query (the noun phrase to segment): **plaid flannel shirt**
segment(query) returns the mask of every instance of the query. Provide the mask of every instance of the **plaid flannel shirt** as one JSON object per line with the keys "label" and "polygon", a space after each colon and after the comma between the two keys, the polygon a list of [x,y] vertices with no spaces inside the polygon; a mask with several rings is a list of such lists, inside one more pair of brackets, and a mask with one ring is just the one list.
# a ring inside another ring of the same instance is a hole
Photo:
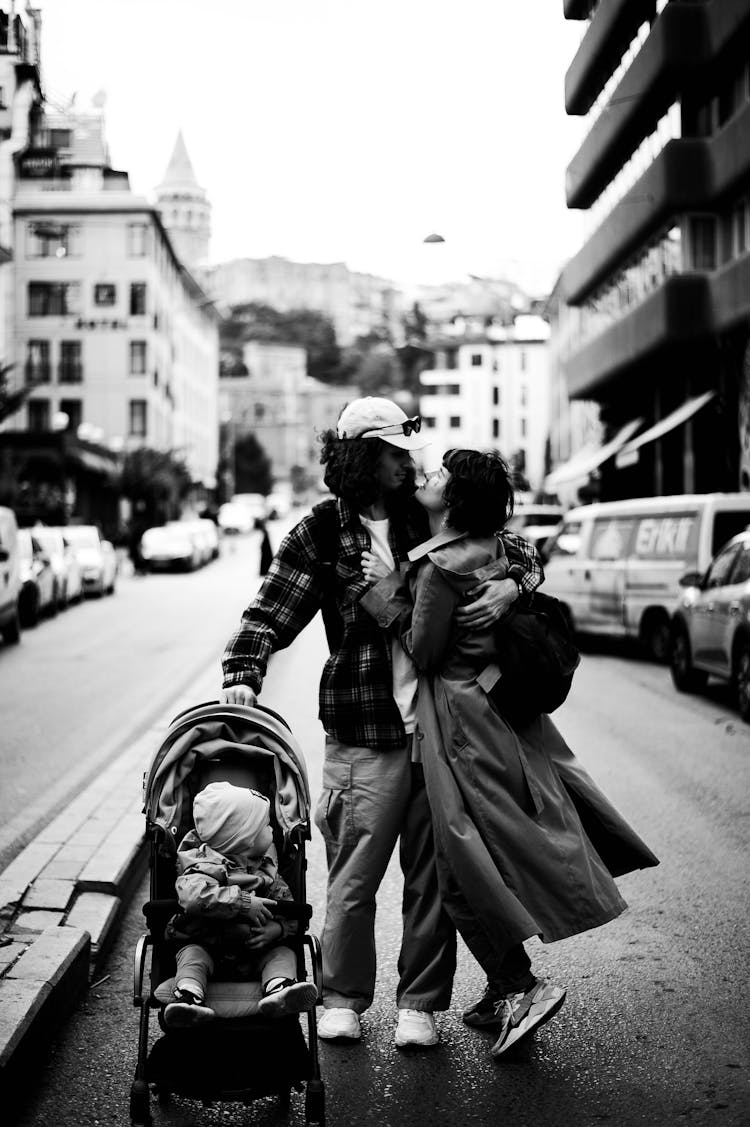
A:
{"label": "plaid flannel shirt", "polygon": [[[358,605],[369,586],[361,571],[361,553],[370,549],[370,539],[355,510],[346,501],[339,499],[321,504],[335,506],[338,530],[338,546],[326,545],[319,518],[314,509],[285,536],[256,597],[243,614],[240,627],[229,640],[222,659],[225,688],[243,682],[259,693],[270,655],[290,645],[323,606],[326,597],[333,598],[343,625],[343,636],[324,664],[319,690],[319,715],[325,731],[346,744],[386,751],[403,747],[407,737],[393,694],[390,640],[371,616]],[[500,535],[510,565],[508,572],[529,598],[543,580],[543,572],[535,548],[515,534],[503,531]],[[414,502],[402,517],[391,519],[389,539],[396,566],[406,561],[409,550],[429,537],[425,512]]]}

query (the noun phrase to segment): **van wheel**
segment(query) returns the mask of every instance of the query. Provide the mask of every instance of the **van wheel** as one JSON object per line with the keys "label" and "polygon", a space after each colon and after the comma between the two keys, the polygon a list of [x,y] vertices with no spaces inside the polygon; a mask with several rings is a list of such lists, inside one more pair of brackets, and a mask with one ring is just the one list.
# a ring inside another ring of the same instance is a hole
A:
{"label": "van wheel", "polygon": [[18,611],[16,610],[14,617],[2,628],[2,636],[5,644],[16,644],[20,642],[21,631]]}
{"label": "van wheel", "polygon": [[661,664],[666,664],[670,658],[672,640],[669,620],[666,614],[656,611],[644,616],[640,631],[641,641],[652,659]]}
{"label": "van wheel", "polygon": [[750,723],[750,641],[742,639],[736,644],[733,662],[733,677],[735,688],[737,705],[740,716],[746,723]]}
{"label": "van wheel", "polygon": [[678,691],[688,693],[698,692],[705,687],[708,679],[707,673],[694,667],[692,663],[692,657],[689,637],[684,626],[676,623],[672,633],[672,642],[670,660],[670,670],[673,682]]}

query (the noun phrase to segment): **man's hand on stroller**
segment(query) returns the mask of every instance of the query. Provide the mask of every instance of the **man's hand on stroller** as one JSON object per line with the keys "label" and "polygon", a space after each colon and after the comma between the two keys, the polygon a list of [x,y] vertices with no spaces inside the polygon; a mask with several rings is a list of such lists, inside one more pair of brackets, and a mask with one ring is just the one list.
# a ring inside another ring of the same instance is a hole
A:
{"label": "man's hand on stroller", "polygon": [[283,928],[281,923],[276,920],[270,920],[261,925],[253,927],[251,937],[246,944],[249,948],[254,949],[265,947],[281,938],[283,934]]}
{"label": "man's hand on stroller", "polygon": [[229,686],[221,690],[219,701],[221,703],[242,705],[249,707],[254,707],[257,701],[257,695],[251,687],[245,684],[241,683],[240,684]]}

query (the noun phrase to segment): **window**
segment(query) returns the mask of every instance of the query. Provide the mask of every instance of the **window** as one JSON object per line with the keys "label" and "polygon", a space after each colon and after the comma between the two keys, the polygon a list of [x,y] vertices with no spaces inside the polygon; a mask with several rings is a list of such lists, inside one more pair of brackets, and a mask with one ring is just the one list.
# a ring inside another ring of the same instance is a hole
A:
{"label": "window", "polygon": [[522,384],[520,388],[520,405],[524,408],[528,406],[528,388],[526,384]]}
{"label": "window", "polygon": [[689,221],[689,241],[691,266],[692,270],[713,270],[716,266],[716,223],[713,216],[690,216]]}
{"label": "window", "polygon": [[521,417],[519,421],[520,429],[520,436],[523,438],[527,437],[527,420],[525,417]]}
{"label": "window", "polygon": [[739,544],[731,544],[716,556],[706,575],[705,589],[711,589],[728,584],[729,575],[739,551]]}
{"label": "window", "polygon": [[501,436],[501,426],[500,421],[496,418],[492,420],[492,437],[495,439],[499,439]]}
{"label": "window", "polygon": [[141,399],[129,400],[129,425],[128,432],[130,436],[137,437],[145,437],[147,433],[147,404],[145,400]]}
{"label": "window", "polygon": [[422,415],[422,420],[424,427],[434,427],[436,424],[436,418],[433,416]]}
{"label": "window", "polygon": [[492,390],[492,402],[493,406],[499,406],[501,401],[500,387],[495,386]]}
{"label": "window", "polygon": [[28,429],[31,431],[47,431],[50,427],[50,401],[47,399],[31,399],[28,403]]}
{"label": "window", "polygon": [[449,420],[449,424],[450,428],[459,428],[461,425],[461,416],[451,416]]}
{"label": "window", "polygon": [[63,283],[29,282],[28,287],[28,316],[44,316],[63,315],[79,312],[80,302],[79,294],[80,290],[78,283]]}
{"label": "window", "polygon": [[520,370],[524,373],[527,369],[527,353],[525,350],[521,350],[520,355]]}
{"label": "window", "polygon": [[98,306],[111,306],[115,305],[116,299],[116,285],[109,283],[101,283],[94,286],[94,303]]}
{"label": "window", "polygon": [[30,340],[27,345],[26,378],[26,383],[50,382],[51,378],[50,357],[50,342],[46,340]]}
{"label": "window", "polygon": [[146,373],[147,347],[145,341],[130,341],[130,363],[129,370],[131,375],[143,375]]}
{"label": "window", "polygon": [[82,346],[80,341],[62,341],[60,347],[60,356],[58,372],[59,383],[81,383],[83,378],[81,350]]}
{"label": "window", "polygon": [[142,223],[130,223],[127,228],[127,253],[129,257],[143,257],[147,255],[148,241],[148,229],[146,224]]}
{"label": "window", "polygon": [[445,365],[447,370],[454,370],[457,366],[457,351],[454,349],[450,349],[446,351],[445,358],[446,362]]}
{"label": "window", "polygon": [[80,252],[80,227],[48,222],[33,222],[28,224],[27,231],[27,258],[46,258],[51,257],[62,258],[70,256],[77,256]]}
{"label": "window", "polygon": [[73,432],[75,432],[81,424],[83,420],[82,407],[82,401],[79,399],[61,399],[59,403],[59,410],[68,416],[68,422],[67,429]]}
{"label": "window", "polygon": [[53,148],[70,148],[72,144],[72,130],[63,128],[51,128],[49,131],[49,146]]}
{"label": "window", "polygon": [[483,361],[483,357],[481,353],[471,353],[471,366],[482,366]]}
{"label": "window", "polygon": [[422,395],[433,395],[437,394],[438,389],[438,385],[429,384],[422,386],[421,391]]}
{"label": "window", "polygon": [[131,283],[130,290],[130,315],[144,315],[146,312],[146,283],[141,282]]}

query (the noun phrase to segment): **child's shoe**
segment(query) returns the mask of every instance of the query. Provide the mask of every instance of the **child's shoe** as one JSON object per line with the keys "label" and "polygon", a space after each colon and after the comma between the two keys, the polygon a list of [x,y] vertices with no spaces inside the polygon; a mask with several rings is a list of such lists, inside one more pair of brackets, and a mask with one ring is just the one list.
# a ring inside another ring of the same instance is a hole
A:
{"label": "child's shoe", "polygon": [[204,1004],[202,999],[185,989],[175,989],[174,993],[175,1001],[166,1005],[164,1012],[164,1020],[166,1025],[171,1028],[189,1028],[206,1024],[215,1019],[215,1011]]}
{"label": "child's shoe", "polygon": [[317,1000],[318,994],[317,989],[313,983],[305,982],[298,982],[287,978],[273,980],[264,987],[263,996],[258,1004],[259,1013],[264,1017],[277,1018],[289,1015],[299,1014],[314,1005]]}

